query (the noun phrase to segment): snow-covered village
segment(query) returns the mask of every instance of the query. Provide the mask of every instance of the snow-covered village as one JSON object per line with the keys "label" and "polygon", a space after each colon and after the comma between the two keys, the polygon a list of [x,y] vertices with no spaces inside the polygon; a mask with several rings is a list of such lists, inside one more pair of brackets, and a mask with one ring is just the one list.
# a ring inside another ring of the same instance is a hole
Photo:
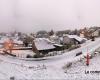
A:
{"label": "snow-covered village", "polygon": [[0,0],[0,80],[100,80],[100,0]]}
{"label": "snow-covered village", "polygon": [[100,79],[100,64],[100,43],[99,45],[100,39],[100,28],[98,27],[93,27],[89,28],[86,28],[78,30],[73,30],[58,31],[56,32],[52,30],[49,32],[47,32],[43,30],[33,34],[27,34],[19,32],[4,33],[0,33],[0,80],[44,80],[49,80],[47,79],[54,80],[77,80]]}

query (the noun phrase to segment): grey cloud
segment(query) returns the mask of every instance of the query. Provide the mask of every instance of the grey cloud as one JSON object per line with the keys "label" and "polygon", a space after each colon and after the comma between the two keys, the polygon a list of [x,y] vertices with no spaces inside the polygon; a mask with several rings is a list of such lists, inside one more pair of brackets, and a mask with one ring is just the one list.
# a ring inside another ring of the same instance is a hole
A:
{"label": "grey cloud", "polygon": [[100,26],[100,0],[0,0],[0,31],[11,31],[16,30],[26,32],[35,32],[42,29],[48,30],[53,29],[58,30],[69,29],[78,28],[94,26]]}

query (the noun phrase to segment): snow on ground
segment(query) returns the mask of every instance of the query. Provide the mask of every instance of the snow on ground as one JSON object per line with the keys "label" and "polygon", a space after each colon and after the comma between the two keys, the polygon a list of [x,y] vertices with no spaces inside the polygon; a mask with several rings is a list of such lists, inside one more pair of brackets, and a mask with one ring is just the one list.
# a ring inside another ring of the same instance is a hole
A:
{"label": "snow on ground", "polygon": [[59,74],[58,75],[59,70],[56,68],[52,66],[47,66],[43,64],[37,64],[36,66],[36,64],[32,66],[28,67],[30,66],[24,65],[22,64],[24,63],[20,64],[12,63],[8,61],[2,61],[1,59],[0,66],[0,79],[4,79],[8,80],[10,76],[11,77],[14,76],[16,80],[23,79],[21,80],[25,79],[23,80],[28,79],[36,79],[34,80],[41,79],[39,80],[43,79],[47,80],[48,79],[60,79],[64,78],[63,72]]}
{"label": "snow on ground", "polygon": [[20,45],[23,45],[23,41],[18,40],[14,39],[13,42]]}
{"label": "snow on ground", "polygon": [[87,50],[87,46],[89,50],[88,50],[89,52],[93,51],[97,48],[100,47],[99,41],[100,43],[100,38],[98,39],[96,41],[88,43],[80,48],[73,50],[69,52],[62,54],[64,55],[59,55],[52,57],[47,60],[37,61],[26,61],[18,59],[18,58],[5,55],[6,56],[0,55],[0,79],[10,80],[9,79],[9,78],[14,76],[16,80],[18,80],[22,79],[23,80],[28,79],[32,80],[31,79],[37,80],[38,79],[48,80],[49,78],[49,80],[53,79],[56,80],[54,79],[65,80],[67,79],[72,80],[70,79],[74,80],[77,79],[75,80],[80,80],[84,79],[86,80],[94,78],[96,79],[100,79],[99,74],[93,73],[95,74],[85,74],[85,71],[91,70],[95,70],[99,71],[100,70],[99,66],[100,62],[100,56],[97,56],[92,59],[91,60],[90,66],[89,67],[85,66],[85,62],[83,61],[82,63],[78,62],[76,64],[74,63],[71,68],[67,69],[67,73],[66,74],[62,67],[66,64],[67,64],[68,61],[73,61],[79,57],[75,57],[75,55],[76,53],[81,51],[86,52]]}
{"label": "snow on ground", "polygon": [[[83,60],[74,64],[72,64],[72,65],[68,70],[67,67],[65,71],[66,73],[66,77],[67,75],[69,79],[82,80],[100,80],[100,53],[91,59],[90,60],[90,65],[88,66],[86,66],[86,59]],[[88,72],[89,72],[89,73],[88,74]]]}
{"label": "snow on ground", "polygon": [[65,71],[60,68],[56,67],[61,65],[52,66],[54,65],[46,65],[41,63],[40,66],[38,63],[37,65],[33,63],[34,65],[29,67],[24,65],[25,64],[17,64],[4,61],[0,60],[0,79],[4,79],[8,80],[10,76],[14,76],[16,80],[23,79],[31,79],[38,80],[36,79],[42,80],[40,79],[45,80],[51,79],[56,80],[65,80],[65,79],[69,80],[67,79],[72,80],[81,80],[100,79],[100,73],[91,73],[87,74],[84,72],[89,71],[100,71],[100,55],[98,56],[97,56],[91,59],[90,62],[90,66],[86,66],[85,61],[86,60],[84,60],[80,62],[78,62],[72,65],[71,67],[67,69],[66,74]]}
{"label": "snow on ground", "polygon": [[31,55],[32,56],[36,54],[31,50],[13,50],[12,53],[13,54],[17,56],[18,57],[22,58],[26,58],[28,56],[26,55]]}

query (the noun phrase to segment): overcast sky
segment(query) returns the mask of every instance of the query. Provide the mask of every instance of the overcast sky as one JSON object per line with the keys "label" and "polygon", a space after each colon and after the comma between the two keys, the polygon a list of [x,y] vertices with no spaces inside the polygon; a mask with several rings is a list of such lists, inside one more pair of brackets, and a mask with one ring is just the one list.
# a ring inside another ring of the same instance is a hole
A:
{"label": "overcast sky", "polygon": [[96,26],[100,26],[100,0],[0,0],[0,31],[13,31],[15,30],[25,32],[36,32],[36,31],[44,29],[45,30],[52,30],[50,29],[59,30],[72,29],[85,27]]}

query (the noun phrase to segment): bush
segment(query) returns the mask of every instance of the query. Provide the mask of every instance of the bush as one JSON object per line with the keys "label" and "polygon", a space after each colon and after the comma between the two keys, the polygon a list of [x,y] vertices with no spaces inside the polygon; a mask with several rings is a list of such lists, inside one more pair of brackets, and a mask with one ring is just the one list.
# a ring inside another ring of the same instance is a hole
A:
{"label": "bush", "polygon": [[63,68],[63,69],[70,68],[72,64],[71,62],[67,63]]}
{"label": "bush", "polygon": [[72,45],[70,44],[65,44],[63,47],[64,50],[67,49],[71,48]]}
{"label": "bush", "polygon": [[31,58],[34,57],[28,54],[26,57],[27,58]]}
{"label": "bush", "polygon": [[32,57],[35,58],[40,58],[45,56],[43,55],[38,55],[36,54]]}

